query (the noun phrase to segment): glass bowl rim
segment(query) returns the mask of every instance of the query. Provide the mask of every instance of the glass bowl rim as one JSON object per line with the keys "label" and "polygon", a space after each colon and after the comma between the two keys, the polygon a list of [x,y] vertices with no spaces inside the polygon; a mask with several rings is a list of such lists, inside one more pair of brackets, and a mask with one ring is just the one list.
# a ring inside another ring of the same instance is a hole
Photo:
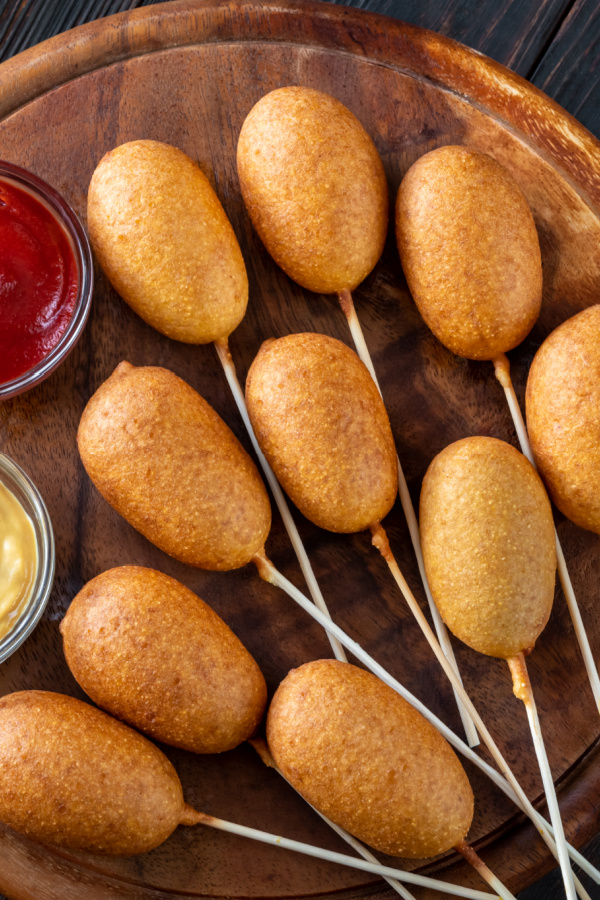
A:
{"label": "glass bowl rim", "polygon": [[10,457],[0,451],[0,479],[10,491],[16,485],[25,496],[33,511],[24,509],[33,521],[38,552],[38,568],[35,587],[27,607],[14,627],[0,641],[0,663],[4,662],[30,635],[38,623],[46,607],[53,586],[55,571],[55,544],[54,533],[48,510],[39,490],[27,473]]}
{"label": "glass bowl rim", "polygon": [[94,279],[91,247],[85,230],[79,218],[71,206],[59,192],[43,179],[29,171],[0,158],[0,180],[11,180],[19,186],[23,186],[38,196],[52,212],[61,226],[68,234],[71,240],[79,274],[79,279],[76,303],[68,325],[55,347],[34,366],[21,375],[0,385],[0,400],[15,396],[35,386],[49,376],[68,356],[79,339],[87,321],[91,306]]}

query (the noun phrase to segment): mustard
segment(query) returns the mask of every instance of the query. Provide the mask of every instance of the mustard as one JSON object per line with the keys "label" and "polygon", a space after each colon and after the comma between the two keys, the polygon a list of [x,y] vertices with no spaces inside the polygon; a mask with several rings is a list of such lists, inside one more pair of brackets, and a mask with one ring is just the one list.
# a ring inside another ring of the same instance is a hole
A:
{"label": "mustard", "polygon": [[14,628],[27,606],[33,591],[38,568],[38,557],[36,537],[33,524],[23,507],[13,493],[0,482],[0,640]]}

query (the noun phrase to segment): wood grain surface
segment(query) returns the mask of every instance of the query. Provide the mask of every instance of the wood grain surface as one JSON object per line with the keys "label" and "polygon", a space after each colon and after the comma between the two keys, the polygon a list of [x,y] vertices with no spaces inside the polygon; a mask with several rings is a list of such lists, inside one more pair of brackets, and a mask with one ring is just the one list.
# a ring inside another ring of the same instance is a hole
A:
{"label": "wood grain surface", "polygon": [[[435,0],[425,3],[420,0],[345,0],[344,5],[377,12],[428,28],[473,47],[509,67],[524,77],[530,77],[572,5],[573,0],[465,0]],[[0,3],[0,60],[5,59],[44,39],[100,17],[153,4],[153,0],[54,0],[5,0],[3,11]]]}
{"label": "wood grain surface", "polygon": [[[264,337],[311,329],[349,341],[342,317],[331,298],[305,294],[276,269],[253,232],[240,199],[234,160],[235,141],[245,114],[263,92],[291,81],[330,90],[356,113],[373,136],[384,161],[392,194],[410,163],[429,148],[453,141],[488,151],[513,170],[533,208],[541,238],[545,278],[544,311],[530,338],[510,356],[520,398],[532,354],[551,328],[596,299],[600,275],[600,152],[592,137],[540,95],[504,70],[428,33],[332,6],[183,3],[137,12],[102,26],[98,23],[2,66],[0,155],[46,177],[84,214],[87,183],[99,156],[119,142],[146,136],[176,144],[197,160],[214,185],[238,234],[249,270],[252,291],[248,315],[231,340],[242,377]],[[57,579],[49,609],[33,637],[0,669],[0,693],[35,686],[80,694],[65,666],[57,626],[72,597],[86,580],[109,566],[130,562],[153,565],[189,584],[220,613],[258,659],[272,691],[292,665],[330,653],[320,629],[247,569],[225,575],[188,570],[157,551],[107,507],[88,482],[77,457],[73,435],[84,403],[121,359],[168,366],[202,392],[248,446],[211,347],[184,347],[154,333],[121,302],[99,272],[93,313],[82,340],[68,361],[45,384],[0,408],[1,446],[30,472],[43,491],[57,530]],[[75,859],[48,852],[5,831],[0,831],[0,886],[13,898],[172,896],[173,890],[194,896],[281,897],[342,891],[345,897],[384,894],[382,886],[363,875],[207,831],[181,831],[161,849],[136,860]],[[429,459],[450,441],[479,432],[516,442],[502,393],[487,365],[455,359],[427,331],[408,295],[391,235],[381,263],[356,293],[357,308],[380,375],[399,451],[415,501]],[[460,725],[451,693],[365,535],[349,538],[322,532],[296,516],[334,618],[457,731]],[[557,590],[555,610],[530,664],[570,838],[579,844],[598,828],[600,791],[596,744],[600,731],[562,596]],[[342,850],[343,846],[246,747],[216,759],[168,751],[182,777],[188,799],[210,813]],[[539,841],[506,800],[469,767],[478,802],[472,837],[486,858],[517,891],[552,865]],[[521,712],[500,664],[455,645],[467,684],[531,797],[542,791]],[[559,23],[569,4],[508,4],[505,13],[519,23],[520,47],[513,57],[493,12],[472,35],[522,72],[541,71],[540,54],[552,36],[566,40]],[[600,627],[594,604],[600,564],[598,538],[556,517],[594,649],[600,651]],[[420,599],[423,593],[398,504],[386,523],[409,582]],[[302,578],[277,515],[267,549],[285,574],[302,587]],[[438,864],[448,877],[477,883],[453,855]],[[452,28],[460,16],[446,7],[432,26]],[[477,25],[465,15],[465,40]],[[4,9],[0,29],[10,21]]]}
{"label": "wood grain surface", "polygon": [[600,136],[600,62],[599,58],[600,36],[600,4],[586,0],[576,0],[531,76],[531,81],[561,104],[596,136]]}

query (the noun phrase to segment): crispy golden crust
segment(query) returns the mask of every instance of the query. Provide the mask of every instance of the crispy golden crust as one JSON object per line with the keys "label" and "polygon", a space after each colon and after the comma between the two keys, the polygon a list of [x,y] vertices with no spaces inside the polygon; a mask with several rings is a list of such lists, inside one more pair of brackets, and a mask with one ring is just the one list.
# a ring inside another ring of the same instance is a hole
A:
{"label": "crispy golden crust", "polygon": [[248,299],[248,282],[244,263],[235,234],[217,197],[204,174],[188,156],[174,147],[154,141],[140,140],[121,145],[104,156],[93,174],[88,193],[88,229],[95,252],[106,275],[117,292],[148,323],[171,338],[188,343],[207,343],[229,335],[243,319]]}
{"label": "crispy golden crust", "polygon": [[444,620],[454,634],[474,649],[492,656],[508,658],[532,647],[548,621],[553,602],[556,564],[554,527],[550,503],[538,474],[526,458],[506,442],[486,437],[472,437],[453,443],[436,456],[429,467],[423,483],[420,505],[421,540],[426,571],[433,597]]}
{"label": "crispy golden crust", "polygon": [[374,144],[356,117],[341,103],[329,95],[303,87],[286,87],[268,93],[250,111],[240,133],[237,154],[238,172],[243,198],[255,228],[269,252],[281,268],[294,280],[312,292],[331,293],[354,289],[373,269],[383,251],[388,223],[388,188],[382,163]]}
{"label": "crispy golden crust", "polygon": [[124,361],[90,399],[81,418],[77,438],[82,460],[88,474],[102,495],[131,525],[168,554],[190,565],[212,570],[230,570],[245,565],[264,544],[270,529],[271,514],[268,496],[254,464],[230,430],[204,399],[188,385],[168,370],[156,367],[134,367]]}
{"label": "crispy golden crust", "polygon": [[403,269],[412,295],[426,323],[443,344],[458,355],[472,359],[490,359],[518,345],[530,331],[539,314],[542,297],[541,256],[536,228],[529,206],[517,185],[506,170],[490,157],[458,146],[446,146],[425,154],[409,170],[401,184],[396,202],[396,236]]}
{"label": "crispy golden crust", "polygon": [[536,463],[554,502],[567,517],[580,526],[600,534],[600,306],[593,306],[566,321],[547,338],[534,357],[527,382],[526,405],[527,425]]}
{"label": "crispy golden crust", "polygon": [[160,750],[136,732],[102,712],[72,697],[41,691],[26,691],[7,695],[0,699],[0,821],[17,831],[39,840],[71,849],[118,855],[132,855],[150,850],[165,841],[185,816],[181,785],[175,769]]}
{"label": "crispy golden crust", "polygon": [[282,486],[304,515],[320,527],[336,532],[357,532],[381,520],[391,510],[397,491],[397,465],[395,448],[387,413],[373,380],[356,354],[340,341],[319,334],[297,334],[263,344],[248,373],[246,399],[253,427],[260,445]]}
{"label": "crispy golden crust", "polygon": [[267,734],[270,751],[283,774],[306,799],[329,818],[376,849],[395,856],[417,858],[433,856],[452,847],[467,835],[473,815],[473,795],[467,776],[449,744],[415,709],[373,675],[351,665],[332,660],[310,662],[290,672],[275,694],[268,713]]}
{"label": "crispy golden crust", "polygon": [[253,734],[262,719],[266,704],[266,684],[257,664],[236,636],[210,607],[178,581],[154,570],[135,566],[124,566],[107,571],[88,582],[74,599],[60,627],[67,662],[76,680],[97,705],[158,740],[196,753],[218,753],[234,748]]}

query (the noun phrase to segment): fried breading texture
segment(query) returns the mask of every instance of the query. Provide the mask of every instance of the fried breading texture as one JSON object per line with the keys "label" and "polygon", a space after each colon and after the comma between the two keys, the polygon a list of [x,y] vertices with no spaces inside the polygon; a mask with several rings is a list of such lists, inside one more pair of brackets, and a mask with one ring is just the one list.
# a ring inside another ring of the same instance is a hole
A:
{"label": "fried breading texture", "polygon": [[105,499],[135,528],[161,549],[182,562],[205,569],[228,570],[243,566],[262,548],[270,529],[271,513],[268,495],[254,464],[234,435],[208,403],[193,389],[170,371],[156,367],[134,367],[123,361],[92,396],[82,415],[77,436],[80,455],[89,476]]}
{"label": "fried breading texture", "polygon": [[424,320],[439,340],[454,353],[470,359],[489,360],[517,346],[530,331],[539,314],[542,298],[542,272],[539,240],[531,211],[517,184],[506,170],[489,156],[458,146],[445,146],[429,152],[415,162],[401,182],[396,205],[396,237],[402,265],[410,291]]}
{"label": "fried breading texture", "polygon": [[427,578],[436,604],[445,622],[455,635],[477,651],[496,657],[509,658],[532,648],[550,616],[555,589],[556,556],[554,527],[550,503],[539,476],[527,459],[508,443],[487,437],[471,437],[453,443],[434,458],[426,474],[421,492],[420,515],[421,538]]}
{"label": "fried breading texture", "polygon": [[117,855],[131,855],[146,852],[161,844],[186,817],[181,784],[173,766],[160,750],[136,732],[102,712],[72,697],[43,691],[25,691],[0,697],[0,821],[17,831],[38,840],[70,849]]}
{"label": "fried breading texture", "polygon": [[288,336],[263,344],[249,371],[246,386],[246,399],[253,427],[260,445],[283,488],[305,516],[320,527],[336,532],[357,532],[381,520],[391,509],[397,493],[397,458],[388,416],[378,391],[368,371],[356,354],[340,341],[322,335],[309,333]]}
{"label": "fried breading texture", "polygon": [[526,398],[527,426],[536,463],[553,500],[561,511],[577,525],[600,534],[600,306],[596,305],[576,315],[561,325],[547,338],[534,357],[528,378]]}
{"label": "fried breading texture", "polygon": [[188,343],[208,343],[228,336],[243,319],[248,301],[248,282],[244,262],[234,231],[210,183],[198,166],[183,152],[172,146],[155,141],[139,140],[121,145],[105,155],[93,174],[88,193],[88,229],[96,256],[114,288],[142,319],[167,336]]}
{"label": "fried breading texture", "polygon": [[78,683],[97,705],[157,740],[197,753],[218,753],[234,748],[252,735],[261,721],[266,705],[266,684],[258,665],[237,637],[211,608],[181,583],[155,570],[136,566],[123,566],[106,571],[86,584],[73,600],[60,627],[67,663]]}
{"label": "fried breading texture", "polygon": [[336,660],[322,660],[305,664],[289,673],[275,694],[268,713],[267,735],[270,751],[284,775],[306,800],[337,824],[376,849],[392,855],[413,858],[429,857],[444,852],[466,837],[472,821],[474,800],[469,781],[456,755],[442,736],[409,704],[371,673]]}
{"label": "fried breading texture", "polygon": [[241,191],[253,224],[271,256],[292,279],[309,290],[322,293],[335,293],[345,289],[352,290],[371,272],[383,252],[388,222],[388,189],[383,165],[373,142],[356,117],[335,98],[315,90],[296,86],[280,88],[266,95],[252,108],[243,125],[238,142],[237,162]]}

